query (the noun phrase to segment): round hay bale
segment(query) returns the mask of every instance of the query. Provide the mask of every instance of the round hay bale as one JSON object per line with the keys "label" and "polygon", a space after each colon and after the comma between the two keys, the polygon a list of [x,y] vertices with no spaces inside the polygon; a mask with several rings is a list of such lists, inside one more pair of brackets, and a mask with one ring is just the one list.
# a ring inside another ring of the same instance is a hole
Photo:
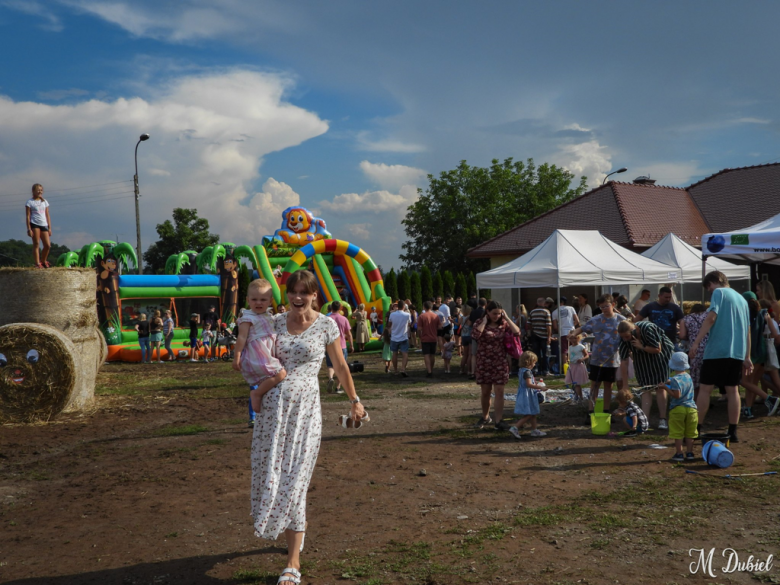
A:
{"label": "round hay bale", "polygon": [[3,300],[3,309],[0,313],[0,326],[10,324],[29,324],[36,323],[51,326],[63,332],[75,347],[76,381],[64,409],[71,411],[82,409],[93,401],[96,375],[108,355],[104,337],[98,327],[96,300],[96,274],[93,269],[79,268],[51,268],[46,270],[23,268],[0,268],[0,296]]}
{"label": "round hay bale", "polygon": [[77,371],[76,383],[69,400],[64,409],[65,413],[83,409],[93,401],[97,374],[100,368],[105,362],[108,352],[105,338],[98,328],[94,327],[90,336],[72,340],[74,346]]}
{"label": "round hay bale", "polygon": [[91,338],[92,332],[97,325],[96,293],[97,277],[94,269],[76,268],[51,268],[46,270],[22,268],[0,268],[0,297],[4,300],[0,313],[0,325],[15,323],[39,323],[55,327],[72,339]]}
{"label": "round hay bale", "polygon": [[27,323],[0,326],[0,420],[7,422],[31,422],[40,420],[47,421],[61,412],[70,399],[77,382],[76,348],[67,336],[54,327],[38,324]]}

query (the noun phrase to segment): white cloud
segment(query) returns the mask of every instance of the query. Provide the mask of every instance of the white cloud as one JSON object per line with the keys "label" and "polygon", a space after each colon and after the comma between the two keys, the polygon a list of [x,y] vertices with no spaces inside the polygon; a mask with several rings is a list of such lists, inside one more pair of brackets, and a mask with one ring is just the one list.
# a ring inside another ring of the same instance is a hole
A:
{"label": "white cloud", "polygon": [[108,238],[113,239],[114,235],[107,233],[97,237],[91,233],[82,231],[61,233],[58,232],[53,235],[53,242],[55,243],[66,246],[72,250],[77,250],[87,243],[88,243]]}
{"label": "white cloud", "polygon": [[372,231],[372,224],[368,223],[358,223],[354,224],[349,224],[344,227],[347,233],[356,238],[368,241],[371,239]]}
{"label": "white cloud", "polygon": [[388,139],[384,139],[376,140],[372,139],[367,131],[358,132],[357,139],[359,148],[363,150],[375,152],[417,153],[427,150],[424,146],[416,144],[403,142],[398,140]]}
{"label": "white cloud", "polygon": [[24,13],[33,16],[41,17],[44,23],[39,26],[45,30],[56,32],[62,31],[63,27],[60,18],[49,9],[43,6],[38,2],[34,0],[3,0],[0,5],[9,9]]}
{"label": "white cloud", "polygon": [[398,217],[403,217],[409,205],[416,201],[418,195],[416,187],[412,185],[404,185],[397,194],[386,190],[368,191],[361,194],[355,193],[349,193],[338,195],[331,201],[324,200],[319,203],[325,210],[336,213],[384,213],[389,212],[394,214]]}
{"label": "white cloud", "polygon": [[218,4],[211,0],[180,0],[174,3],[152,3],[87,0],[59,0],[65,4],[118,26],[135,36],[153,38],[169,42],[183,42],[237,35],[243,33],[257,33],[259,28],[290,28],[295,26],[294,20],[287,16],[287,7],[267,2],[261,4],[236,0],[221,0]]}
{"label": "white cloud", "polygon": [[382,163],[373,163],[365,160],[360,163],[360,167],[366,177],[379,186],[388,189],[392,189],[399,188],[404,185],[416,185],[426,177],[427,173],[421,169],[403,165],[389,165]]}
{"label": "white cloud", "polygon": [[[285,75],[235,69],[225,72],[179,77],[157,91],[153,97],[124,97],[111,102],[93,99],[69,105],[52,105],[30,102],[17,102],[0,95],[0,168],[6,193],[28,193],[31,183],[42,182],[50,196],[53,223],[60,233],[93,230],[99,238],[112,237],[114,232],[135,234],[131,182],[114,187],[56,192],[69,187],[101,184],[133,178],[133,150],[141,132],[149,132],[152,138],[138,147],[143,245],[156,241],[153,227],[171,216],[172,207],[197,208],[200,216],[208,219],[212,230],[227,240],[254,244],[281,225],[281,210],[301,199],[288,185],[268,178],[259,194],[252,191],[252,185],[258,178],[263,156],[295,145],[328,131],[327,123],[314,114],[285,101],[284,97],[293,82]],[[20,229],[4,210],[10,199],[0,199],[0,231],[16,238]],[[100,201],[66,205],[88,191]],[[109,190],[124,198],[107,202]]]}
{"label": "white cloud", "polygon": [[560,164],[575,175],[575,182],[579,180],[579,176],[586,176],[591,187],[597,186],[612,169],[611,156],[607,151],[607,147],[600,145],[598,141],[592,140],[587,142],[575,144],[567,144],[560,147],[560,152],[555,158],[560,159]]}
{"label": "white cloud", "polygon": [[742,117],[744,118],[739,118],[734,121],[737,124],[757,124],[762,125],[771,124],[773,120],[760,118],[750,117]]}
{"label": "white cloud", "polygon": [[634,178],[643,175],[656,179],[658,185],[681,186],[688,186],[697,179],[703,176],[716,172],[719,169],[704,169],[699,166],[698,161],[689,161],[685,162],[657,162],[647,165],[638,166],[630,170],[631,176],[626,178],[625,181],[630,181]]}
{"label": "white cloud", "polygon": [[71,89],[66,89],[43,91],[36,92],[40,99],[47,100],[57,101],[69,98],[86,96],[90,93],[85,90],[77,88],[69,88]]}
{"label": "white cloud", "polygon": [[286,183],[270,178],[263,184],[262,191],[254,194],[248,207],[256,212],[250,219],[246,228],[254,231],[258,238],[264,235],[270,235],[282,226],[282,213],[287,207],[300,205],[300,196]]}

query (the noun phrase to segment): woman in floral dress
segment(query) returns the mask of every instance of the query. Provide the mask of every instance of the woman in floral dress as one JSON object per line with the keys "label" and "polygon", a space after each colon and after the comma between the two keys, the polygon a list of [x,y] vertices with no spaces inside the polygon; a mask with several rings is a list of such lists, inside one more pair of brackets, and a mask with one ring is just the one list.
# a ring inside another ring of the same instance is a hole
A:
{"label": "woman in floral dress", "polygon": [[502,422],[504,406],[504,387],[509,378],[509,365],[504,344],[504,336],[508,327],[516,336],[520,331],[519,327],[508,318],[500,303],[492,301],[486,306],[486,316],[475,323],[472,332],[472,338],[478,340],[478,345],[476,357],[476,381],[481,387],[482,418],[478,424],[479,428],[492,422],[489,416],[492,392],[495,396],[495,429],[506,430],[510,427]]}
{"label": "woman in floral dress", "polygon": [[289,311],[275,317],[277,333],[276,354],[288,373],[285,380],[262,397],[262,409],[255,422],[252,450],[251,510],[256,536],[274,540],[284,531],[288,548],[288,563],[278,582],[287,585],[300,583],[300,557],[306,526],[306,495],[319,451],[322,425],[318,376],[326,350],[352,404],[351,417],[355,422],[365,415],[340,347],[339,334],[336,322],[312,309],[319,285],[311,272],[301,270],[291,275],[286,283]]}

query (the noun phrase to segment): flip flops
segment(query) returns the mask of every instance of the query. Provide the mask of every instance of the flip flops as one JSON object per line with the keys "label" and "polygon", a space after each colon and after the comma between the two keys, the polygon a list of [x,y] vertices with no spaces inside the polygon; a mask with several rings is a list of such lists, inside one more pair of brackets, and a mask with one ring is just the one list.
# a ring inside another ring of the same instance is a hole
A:
{"label": "flip flops", "polygon": [[338,421],[338,425],[349,429],[353,428],[358,429],[365,423],[370,422],[370,417],[366,411],[365,414],[359,421],[355,421],[348,415],[340,415]]}

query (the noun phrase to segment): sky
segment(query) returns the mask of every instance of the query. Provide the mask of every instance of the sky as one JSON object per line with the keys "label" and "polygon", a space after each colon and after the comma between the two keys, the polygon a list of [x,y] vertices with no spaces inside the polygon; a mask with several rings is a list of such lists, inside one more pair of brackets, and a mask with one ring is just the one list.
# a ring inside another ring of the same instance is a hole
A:
{"label": "sky", "polygon": [[137,147],[143,248],[157,240],[155,229],[177,207],[196,208],[223,241],[254,245],[281,227],[283,209],[301,205],[325,220],[332,235],[362,247],[386,270],[401,267],[402,218],[432,176],[454,168],[463,160],[480,167],[510,157],[559,164],[596,187],[609,171],[628,166],[620,181],[647,174],[663,185],[685,186],[721,169],[780,161],[780,77],[775,76],[780,6],[777,2],[490,1],[480,2],[191,0],[164,2],[146,0],[0,0],[0,239],[26,239],[23,207],[33,183],[43,183],[50,203],[55,242],[74,248],[105,238],[136,243],[133,189],[134,149],[141,132],[152,136]]}

